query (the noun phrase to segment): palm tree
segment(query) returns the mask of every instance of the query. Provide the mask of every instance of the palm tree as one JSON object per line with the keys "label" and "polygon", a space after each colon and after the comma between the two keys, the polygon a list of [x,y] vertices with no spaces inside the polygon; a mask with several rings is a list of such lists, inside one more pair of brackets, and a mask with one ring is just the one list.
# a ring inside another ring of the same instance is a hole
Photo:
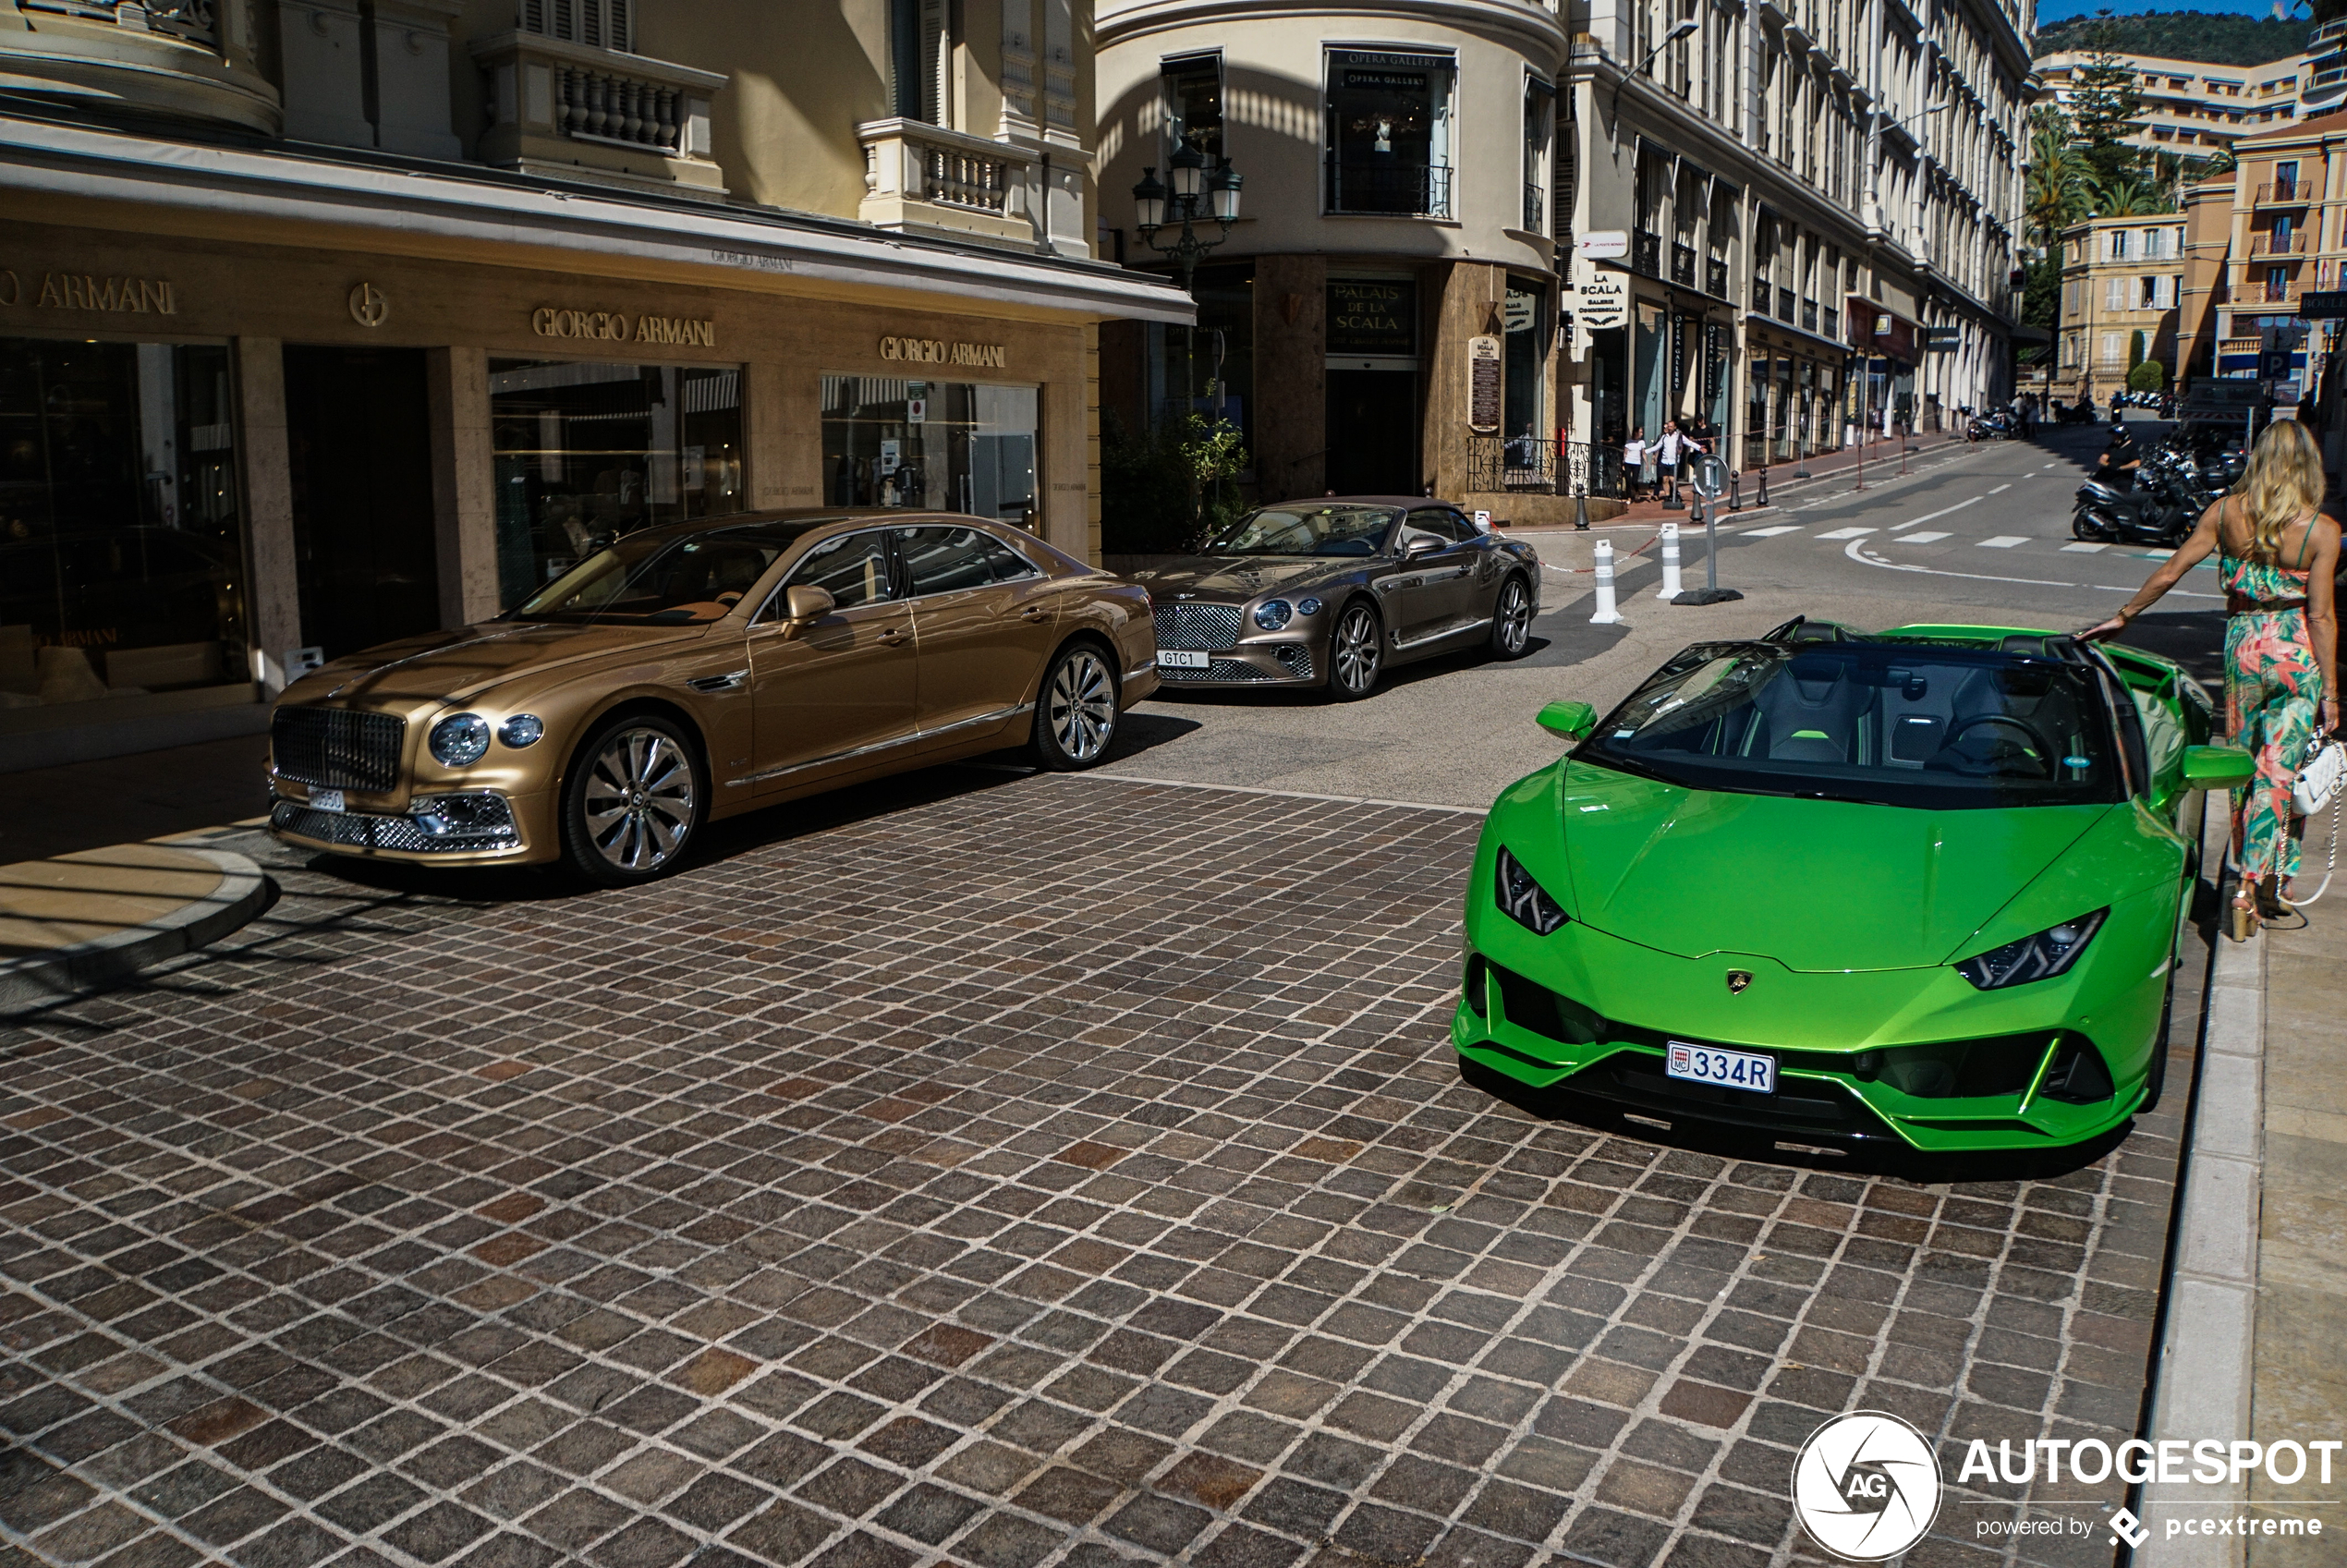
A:
{"label": "palm tree", "polygon": [[2050,247],[2059,232],[2079,219],[2086,212],[2086,164],[2074,147],[2057,129],[2040,128],[2034,136],[2025,193],[2025,223],[2036,244]]}
{"label": "palm tree", "polygon": [[2088,195],[2095,215],[2105,217],[2140,217],[2173,211],[2173,202],[2137,176],[2130,174],[2093,182],[2088,186]]}

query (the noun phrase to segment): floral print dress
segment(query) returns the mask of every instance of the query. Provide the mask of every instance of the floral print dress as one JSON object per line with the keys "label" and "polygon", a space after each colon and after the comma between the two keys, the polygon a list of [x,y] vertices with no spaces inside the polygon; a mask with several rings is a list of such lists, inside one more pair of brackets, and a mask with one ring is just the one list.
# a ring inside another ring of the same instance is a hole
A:
{"label": "floral print dress", "polygon": [[[2322,682],[2304,621],[2309,573],[2303,565],[2290,567],[2237,557],[2226,551],[2219,559],[2228,602],[2226,638],[2226,701],[2228,727],[2235,744],[2255,751],[2258,774],[2249,786],[2232,792],[2235,857],[2245,882],[2271,876],[2278,884],[2297,873],[2300,846],[2290,833],[2292,784],[2319,720]],[[2300,558],[2311,542],[2311,527]]]}

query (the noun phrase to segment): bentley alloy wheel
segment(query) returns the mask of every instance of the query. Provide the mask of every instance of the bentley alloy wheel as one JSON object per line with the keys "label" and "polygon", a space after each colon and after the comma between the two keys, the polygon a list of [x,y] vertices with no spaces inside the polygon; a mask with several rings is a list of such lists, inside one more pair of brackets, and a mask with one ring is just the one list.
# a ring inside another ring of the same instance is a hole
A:
{"label": "bentley alloy wheel", "polygon": [[1510,660],[1522,656],[1527,650],[1532,613],[1530,593],[1522,577],[1511,576],[1502,585],[1494,607],[1490,638],[1491,650],[1498,659]]}
{"label": "bentley alloy wheel", "polygon": [[565,841],[572,863],[592,881],[611,885],[646,880],[672,868],[693,835],[701,815],[703,796],[698,760],[682,735],[665,720],[645,717],[625,720],[602,734],[588,747],[589,762],[576,772],[565,796]]}
{"label": "bentley alloy wheel", "polygon": [[1035,748],[1043,766],[1059,772],[1086,768],[1101,760],[1115,734],[1118,719],[1118,696],[1115,678],[1106,661],[1090,645],[1079,643],[1063,651],[1046,674],[1036,715]]}
{"label": "bentley alloy wheel", "polygon": [[1330,690],[1340,701],[1365,698],[1374,687],[1380,671],[1382,629],[1376,609],[1365,601],[1356,601],[1343,611],[1332,634]]}

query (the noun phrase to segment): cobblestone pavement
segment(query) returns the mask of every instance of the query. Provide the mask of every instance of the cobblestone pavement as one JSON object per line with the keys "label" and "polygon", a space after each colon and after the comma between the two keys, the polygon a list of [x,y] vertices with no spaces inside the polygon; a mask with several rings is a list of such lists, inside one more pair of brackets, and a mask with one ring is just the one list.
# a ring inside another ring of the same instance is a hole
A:
{"label": "cobblestone pavement", "polygon": [[[2126,1436],[2137,1418],[2183,1095],[2116,1150],[2069,1173],[1972,1172],[1955,1183],[1526,1112],[1461,1083],[1444,1033],[1456,975],[1458,877],[1478,823],[1467,813],[955,769],[732,829],[718,857],[648,890],[578,895],[549,879],[436,881],[314,867],[262,845],[287,898],[239,941],[122,991],[0,1033],[0,1563],[232,1564],[1113,1563],[1757,1564],[1805,1560],[1785,1492],[1794,1446],[1829,1413],[1883,1407],[1951,1437]],[[1975,1531],[1992,1510],[1959,1490],[1910,1562],[1994,1562]],[[2037,1550],[2108,1562],[2101,1534]]]}

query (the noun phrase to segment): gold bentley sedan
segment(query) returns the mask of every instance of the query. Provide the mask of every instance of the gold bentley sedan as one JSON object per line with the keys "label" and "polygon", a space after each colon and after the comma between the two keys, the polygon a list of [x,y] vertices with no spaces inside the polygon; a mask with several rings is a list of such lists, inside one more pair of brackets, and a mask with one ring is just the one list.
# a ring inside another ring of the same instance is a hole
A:
{"label": "gold bentley sedan", "polygon": [[637,532],[597,553],[494,621],[395,642],[328,664],[288,687],[273,711],[270,828],[283,843],[317,851],[443,865],[562,862],[600,884],[637,882],[672,869],[706,821],[875,777],[1026,743],[1046,769],[1084,769],[1101,760],[1126,707],[1158,687],[1149,593],[1008,527],[962,516],[830,510],[727,517]]}

